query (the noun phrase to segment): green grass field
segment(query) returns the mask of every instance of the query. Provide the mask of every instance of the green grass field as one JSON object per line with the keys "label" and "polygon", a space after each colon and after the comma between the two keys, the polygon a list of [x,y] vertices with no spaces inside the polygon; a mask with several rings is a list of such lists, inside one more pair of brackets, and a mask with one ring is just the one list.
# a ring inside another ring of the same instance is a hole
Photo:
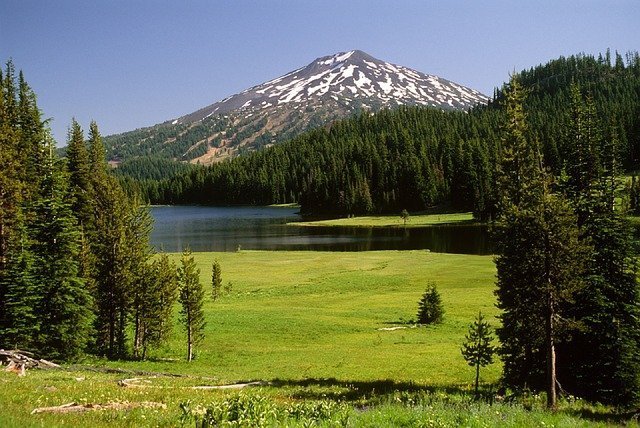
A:
{"label": "green grass field", "polygon": [[[160,426],[193,425],[193,419],[181,419],[180,403],[190,402],[190,406],[206,405],[226,415],[250,414],[253,420],[244,424],[255,427],[264,415],[265,425],[308,426],[316,421],[327,426],[472,426],[541,426],[541,422],[558,426],[586,426],[591,423],[579,416],[586,411],[593,415],[609,417],[609,410],[588,407],[578,402],[562,402],[564,411],[553,415],[542,410],[543,398],[531,397],[528,403],[487,405],[471,402],[470,393],[474,372],[462,358],[459,349],[469,324],[480,309],[495,326],[494,269],[492,257],[430,253],[426,251],[390,251],[349,253],[244,251],[235,253],[194,253],[204,283],[210,286],[211,263],[217,258],[222,267],[223,281],[232,283],[232,292],[213,303],[209,297],[205,305],[207,326],[205,341],[196,348],[196,361],[184,362],[186,348],[181,330],[177,326],[167,346],[151,353],[149,362],[90,360],[81,363],[88,366],[128,370],[133,373],[99,373],[74,366],[68,371],[29,371],[24,378],[0,370],[0,426]],[[112,402],[134,402],[151,401],[166,404],[167,409],[103,410],[89,413],[59,415],[29,414],[35,408],[72,402],[101,404]],[[413,328],[408,322],[415,317],[418,300],[430,281],[437,283],[446,311],[443,325]],[[236,392],[189,389],[197,385],[214,385],[253,380],[267,381],[270,385]],[[499,363],[482,370],[482,380],[491,383],[499,379]],[[145,388],[120,387],[117,381],[138,376]],[[136,371],[182,374],[179,378],[135,374]]]}
{"label": "green grass field", "polygon": [[[206,339],[196,350],[196,361],[190,364],[182,361],[144,363],[149,369],[212,376],[223,382],[273,378],[296,379],[334,377],[345,380],[370,380],[389,379],[434,384],[467,382],[470,374],[458,351],[468,325],[480,309],[492,319],[496,312],[494,305],[494,268],[491,256],[470,256],[432,253],[425,251],[387,251],[362,253],[241,251],[234,253],[194,253],[204,283],[209,287],[212,261],[216,258],[221,264],[224,283],[232,282],[232,293],[213,303],[209,298],[204,305],[207,316]],[[405,323],[415,317],[418,301],[429,281],[436,282],[445,306],[445,322],[437,327],[411,328]],[[183,358],[186,350],[178,327],[168,346],[150,356],[159,358]],[[496,380],[499,370],[497,366],[487,370],[487,380]],[[140,365],[136,362],[119,362],[117,367],[134,368]],[[378,330],[391,327],[408,327],[392,331]]]}
{"label": "green grass field", "polygon": [[295,222],[288,224],[299,226],[306,226],[310,227],[317,226],[379,227],[421,227],[433,225],[474,222],[472,212],[464,213],[446,213],[411,215],[405,224],[402,218],[398,215],[372,216],[367,216],[305,222]]}

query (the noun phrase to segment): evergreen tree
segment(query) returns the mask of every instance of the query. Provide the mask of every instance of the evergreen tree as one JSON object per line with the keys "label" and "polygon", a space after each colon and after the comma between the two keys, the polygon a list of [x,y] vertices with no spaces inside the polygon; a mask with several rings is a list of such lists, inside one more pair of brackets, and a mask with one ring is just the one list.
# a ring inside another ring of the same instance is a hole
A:
{"label": "evergreen tree", "polygon": [[93,177],[92,182],[98,182],[103,181],[107,171],[106,154],[101,135],[99,131],[97,123],[91,120],[89,132],[89,151],[88,155],[89,165],[89,173],[90,177]]}
{"label": "evergreen tree", "polygon": [[96,351],[111,358],[121,358],[126,356],[126,320],[130,309],[132,284],[138,278],[132,271],[129,257],[127,228],[131,211],[126,196],[113,177],[105,175],[104,181],[94,182],[95,200],[94,230],[91,237],[92,251],[96,259],[95,272],[96,302]]}
{"label": "evergreen tree", "polygon": [[94,217],[95,213],[95,196],[93,188],[93,181],[90,169],[90,163],[83,132],[78,122],[74,118],[68,133],[66,154],[73,211],[76,215],[81,232],[80,275],[85,279],[88,289],[95,293],[96,262],[92,247],[91,237],[95,237]]}
{"label": "evergreen tree", "polygon": [[6,65],[6,71],[4,75],[0,72],[0,199],[0,346],[5,343],[4,330],[8,325],[6,310],[6,298],[8,279],[4,278],[7,274],[10,249],[13,243],[21,241],[20,237],[13,236],[15,231],[20,229],[23,225],[21,221],[22,215],[21,207],[24,191],[22,158],[18,152],[19,130],[17,115],[17,106],[15,82],[15,73],[13,63],[9,60]]}
{"label": "evergreen tree", "polygon": [[23,224],[14,233],[12,241],[9,246],[5,272],[0,277],[0,286],[4,290],[3,305],[5,309],[4,325],[0,330],[2,341],[7,347],[26,350],[35,349],[37,345],[36,340],[39,334],[40,318],[36,312],[41,299],[40,283],[35,275],[35,257],[32,251],[31,241]]}
{"label": "evergreen tree", "polygon": [[18,76],[18,88],[17,123],[19,128],[18,155],[23,166],[21,172],[26,199],[36,196],[41,187],[41,183],[42,177],[41,172],[47,156],[46,147],[44,142],[46,138],[46,131],[41,118],[41,113],[36,103],[36,97],[34,93],[27,83],[21,70]]}
{"label": "evergreen tree", "polygon": [[79,275],[80,234],[69,201],[67,183],[60,164],[56,159],[50,142],[50,156],[43,171],[43,183],[42,196],[34,205],[35,220],[33,226],[34,251],[37,255],[36,276],[41,292],[36,311],[41,320],[38,338],[39,351],[51,358],[65,360],[75,358],[84,352],[91,337],[92,311],[92,299],[85,285],[85,281]]}
{"label": "evergreen tree", "polygon": [[217,300],[220,296],[222,292],[222,275],[220,263],[215,259],[212,265],[212,299],[213,301]]}
{"label": "evergreen tree", "polygon": [[93,216],[92,208],[93,192],[88,151],[84,139],[83,131],[77,121],[73,118],[69,134],[66,152],[68,167],[70,174],[70,185],[73,201],[73,209],[77,216],[80,224],[83,229],[90,228],[90,223]]}
{"label": "evergreen tree", "polygon": [[133,354],[135,358],[145,359],[148,348],[159,346],[167,340],[171,331],[173,306],[176,302],[178,290],[177,285],[177,274],[175,265],[171,262],[166,254],[162,254],[147,267],[145,276],[139,284],[134,306],[134,341]]}
{"label": "evergreen tree", "polygon": [[501,344],[500,353],[504,363],[503,379],[509,385],[517,388],[528,387],[547,389],[547,407],[555,408],[557,383],[556,368],[556,345],[561,332],[565,329],[566,317],[563,309],[580,286],[585,249],[579,241],[576,216],[562,197],[551,192],[537,145],[528,134],[523,106],[524,95],[518,81],[513,78],[506,93],[507,121],[502,149],[501,180],[502,191],[501,212],[496,235],[499,255],[496,260],[498,287],[497,294],[502,326],[497,331]]}
{"label": "evergreen tree", "polygon": [[[134,356],[139,358],[138,352],[142,343],[140,339],[145,337],[139,326],[140,312],[144,313],[146,304],[154,304],[153,300],[158,297],[150,292],[156,287],[147,283],[150,275],[148,262],[152,254],[152,250],[149,244],[149,236],[151,232],[153,221],[149,212],[148,207],[144,206],[138,198],[134,196],[128,202],[127,207],[129,211],[127,217],[125,227],[125,241],[124,250],[127,261],[130,279],[127,288],[123,289],[123,297],[128,300],[124,300],[119,313],[118,332],[125,333],[130,313],[134,319]],[[120,333],[121,340],[126,340]],[[118,347],[124,348],[123,344]]]}
{"label": "evergreen tree", "polygon": [[405,209],[403,209],[400,214],[400,216],[403,221],[403,225],[406,226],[406,222],[410,219],[410,215],[408,211]]}
{"label": "evergreen tree", "polygon": [[[68,221],[74,221],[73,215],[66,205],[66,178],[52,153],[52,143],[37,106],[35,95],[20,72],[16,88],[13,64],[9,61],[6,74],[2,81],[2,92],[0,106],[0,337],[2,343],[39,350],[57,358],[72,357],[81,351],[87,335],[83,322],[85,314],[81,307],[72,305],[68,308],[52,308],[48,304],[61,296],[76,295],[81,306],[84,296],[83,284],[74,269],[74,227],[68,227]],[[46,335],[61,337],[69,341],[69,347],[63,351],[60,345],[43,341]],[[66,323],[78,321],[77,334],[68,331]],[[48,246],[51,240],[58,245]],[[65,260],[70,260],[71,265],[67,267]]]}
{"label": "evergreen tree", "polygon": [[204,291],[200,279],[200,270],[196,268],[195,260],[188,248],[183,251],[181,259],[181,264],[178,270],[179,298],[178,299],[181,305],[180,314],[180,319],[183,325],[187,335],[187,360],[192,361],[194,353],[194,347],[204,339],[204,330],[205,324],[203,307],[204,299]]}
{"label": "evergreen tree", "polygon": [[427,288],[418,304],[417,323],[426,325],[431,324],[438,324],[442,322],[444,315],[444,309],[439,292],[437,290],[435,284],[430,284]]}
{"label": "evergreen tree", "polygon": [[468,365],[475,368],[475,397],[478,398],[480,368],[493,363],[493,356],[496,348],[492,345],[493,337],[490,325],[485,320],[480,311],[477,318],[470,326],[461,349],[461,352]]}
{"label": "evergreen tree", "polygon": [[577,295],[571,313],[579,324],[565,345],[567,357],[562,363],[568,375],[562,382],[572,393],[596,401],[621,404],[629,404],[637,401],[640,387],[640,293],[636,277],[637,266],[633,250],[633,242],[629,226],[622,216],[622,212],[615,208],[618,187],[617,174],[617,136],[613,127],[608,139],[603,138],[601,124],[595,114],[593,99],[588,96],[585,103],[578,88],[576,84],[572,88],[572,115],[568,126],[575,145],[590,156],[573,156],[568,159],[568,169],[573,172],[574,180],[568,180],[567,192],[571,197],[581,225],[581,239],[593,246],[589,259],[585,287]]}

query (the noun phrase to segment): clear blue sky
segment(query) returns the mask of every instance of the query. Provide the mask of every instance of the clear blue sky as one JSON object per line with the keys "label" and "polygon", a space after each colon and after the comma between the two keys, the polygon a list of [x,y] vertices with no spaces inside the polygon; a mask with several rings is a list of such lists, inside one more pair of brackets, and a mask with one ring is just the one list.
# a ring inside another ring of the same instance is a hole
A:
{"label": "clear blue sky", "polygon": [[228,0],[224,1],[186,0],[2,0],[0,11],[0,62],[12,58],[34,89],[45,117],[53,118],[52,130],[60,145],[64,145],[70,120],[74,115],[86,130],[91,119],[95,119],[105,135],[147,126],[186,114],[230,95],[305,65],[317,57],[358,48],[380,59],[440,76],[490,94],[512,73],[564,55],[604,52],[608,48],[622,52],[640,49],[640,0],[564,0],[467,0],[391,0],[387,1],[365,0]]}

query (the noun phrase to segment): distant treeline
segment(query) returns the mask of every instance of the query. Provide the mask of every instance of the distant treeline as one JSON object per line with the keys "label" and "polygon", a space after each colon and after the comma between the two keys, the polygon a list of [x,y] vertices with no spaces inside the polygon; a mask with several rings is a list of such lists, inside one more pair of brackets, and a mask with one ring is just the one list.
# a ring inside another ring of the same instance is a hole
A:
{"label": "distant treeline", "polygon": [[[495,213],[496,167],[500,149],[499,138],[504,121],[503,91],[495,90],[493,101],[468,112],[441,111],[422,107],[406,107],[374,114],[367,113],[314,130],[271,148],[207,167],[198,167],[158,181],[153,174],[136,173],[137,177],[146,176],[144,181],[125,179],[124,184],[129,190],[138,189],[152,203],[175,204],[263,204],[300,202],[303,213],[342,215],[422,210],[439,203],[450,203],[454,208],[473,211],[479,219],[491,218]],[[527,109],[532,137],[540,142],[547,168],[558,175],[571,151],[572,140],[563,126],[570,113],[570,87],[572,82],[578,84],[594,102],[605,125],[602,133],[615,133],[620,141],[619,157],[626,169],[635,169],[640,158],[640,60],[637,53],[612,56],[608,53],[598,57],[580,55],[557,59],[518,74],[518,79],[528,92]],[[158,162],[140,160],[137,166],[138,170],[153,169]]]}

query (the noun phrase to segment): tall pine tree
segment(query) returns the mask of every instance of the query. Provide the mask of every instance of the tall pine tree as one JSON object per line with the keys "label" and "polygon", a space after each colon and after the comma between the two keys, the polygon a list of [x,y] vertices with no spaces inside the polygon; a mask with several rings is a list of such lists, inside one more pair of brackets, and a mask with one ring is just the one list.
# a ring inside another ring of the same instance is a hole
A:
{"label": "tall pine tree", "polygon": [[562,308],[580,286],[580,276],[585,250],[578,240],[577,219],[563,197],[551,192],[549,179],[546,175],[537,143],[529,136],[523,107],[525,94],[517,80],[512,79],[506,94],[507,121],[502,149],[501,178],[501,211],[496,236],[499,254],[496,259],[498,307],[502,310],[500,317],[502,325],[497,331],[501,344],[499,352],[504,362],[503,379],[509,385],[517,388],[532,387],[547,390],[547,403],[550,408],[555,407],[557,382],[556,366],[557,342],[566,322]]}
{"label": "tall pine tree", "polygon": [[137,288],[134,304],[134,346],[133,350],[134,358],[145,359],[149,348],[159,346],[167,340],[171,331],[173,306],[176,302],[178,293],[177,273],[175,265],[171,262],[166,254],[161,254],[152,263],[148,265],[145,274]]}
{"label": "tall pine tree", "polygon": [[94,196],[90,169],[89,155],[84,138],[84,134],[78,122],[73,118],[69,134],[66,155],[68,164],[70,187],[73,200],[73,208],[83,229],[90,229],[90,223],[93,217],[92,202]]}
{"label": "tall pine tree", "polygon": [[568,375],[561,380],[566,388],[574,394],[596,401],[628,405],[638,400],[640,387],[640,292],[636,276],[637,264],[634,254],[631,231],[621,211],[615,207],[618,187],[617,172],[617,135],[613,126],[606,139],[592,97],[588,96],[584,100],[577,85],[572,85],[572,113],[567,127],[570,131],[569,136],[577,152],[567,160],[570,177],[566,185],[566,192],[570,196],[579,219],[582,240],[592,245],[586,277],[585,288],[577,294],[571,313],[579,324],[565,345],[566,357],[561,363]]}
{"label": "tall pine tree", "polygon": [[37,308],[37,313],[41,320],[38,338],[39,351],[51,358],[65,360],[72,359],[82,354],[90,341],[93,316],[92,309],[92,298],[87,289],[84,279],[79,276],[80,235],[70,202],[67,181],[60,162],[56,159],[51,141],[49,147],[50,155],[43,169],[43,178],[42,196],[34,205],[35,220],[32,229],[37,262],[35,271],[41,293]]}

